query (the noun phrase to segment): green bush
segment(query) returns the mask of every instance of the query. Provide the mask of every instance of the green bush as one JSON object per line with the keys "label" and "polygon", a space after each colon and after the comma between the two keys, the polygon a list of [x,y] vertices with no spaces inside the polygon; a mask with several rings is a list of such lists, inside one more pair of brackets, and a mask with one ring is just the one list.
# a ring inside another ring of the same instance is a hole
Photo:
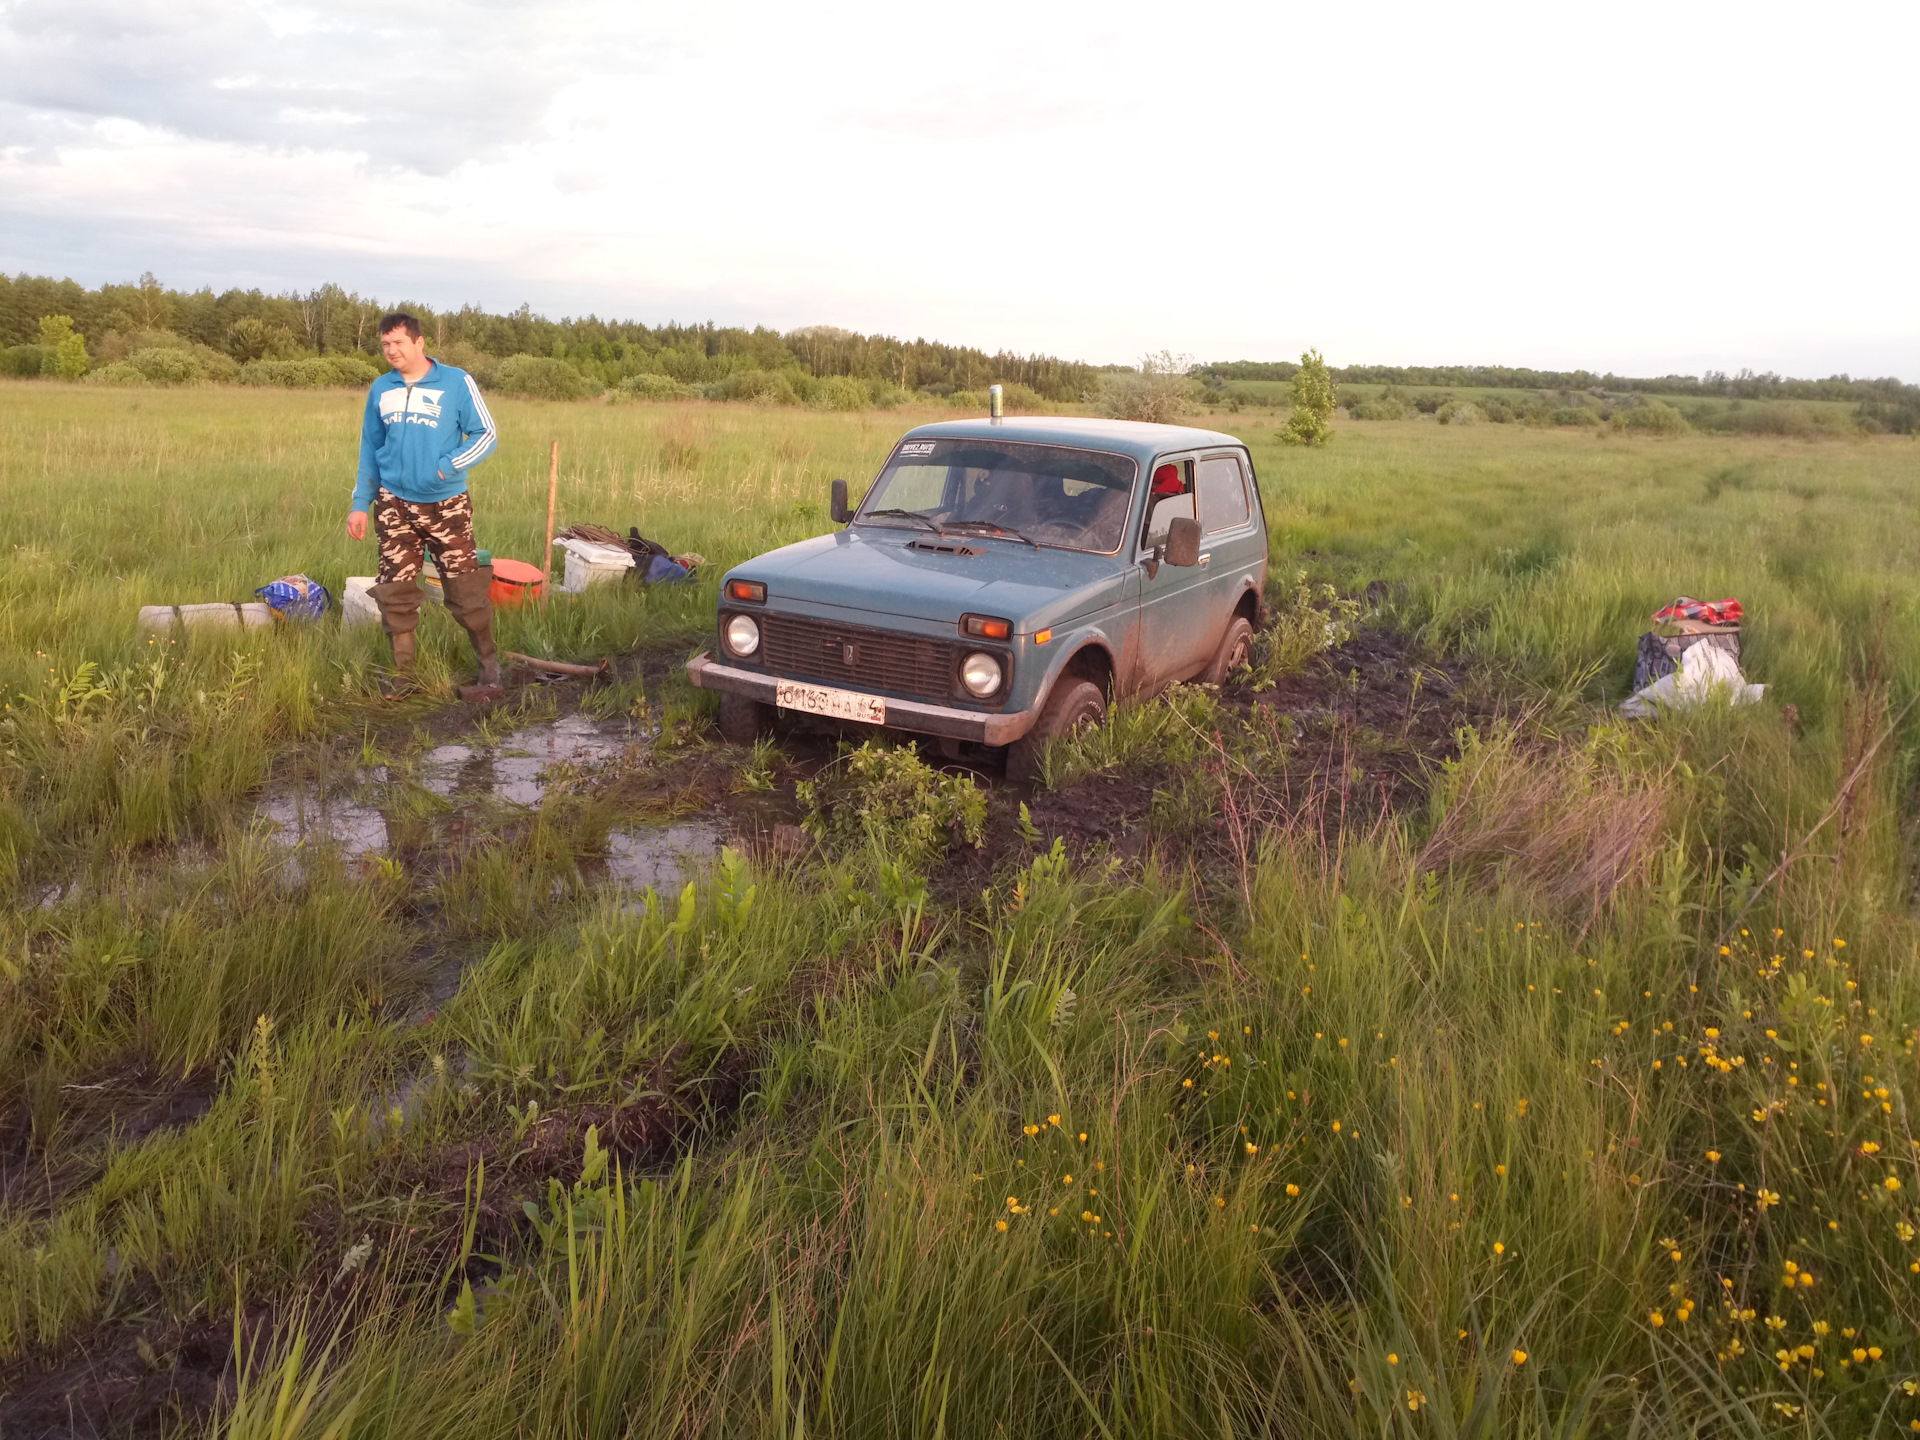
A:
{"label": "green bush", "polygon": [[541,356],[515,355],[502,360],[495,374],[493,386],[504,395],[553,400],[575,400],[599,393],[600,386],[564,361]]}
{"label": "green bush", "polygon": [[1598,410],[1592,407],[1575,405],[1556,407],[1549,412],[1550,423],[1556,426],[1586,426],[1600,423],[1602,418]]}
{"label": "green bush", "polygon": [[1192,410],[1196,402],[1198,386],[1188,375],[1192,365],[1187,357],[1176,357],[1168,350],[1144,356],[1138,371],[1111,372],[1103,376],[1093,398],[1096,413],[1113,418],[1155,423],[1171,423]]}
{"label": "green bush", "polygon": [[664,374],[644,373],[626,377],[618,387],[619,393],[635,399],[654,401],[696,398],[700,393],[695,387],[681,383]]}
{"label": "green bush", "polygon": [[44,351],[39,344],[22,344],[9,347],[0,352],[0,373],[17,377],[31,377],[41,375]]}
{"label": "green bush", "polygon": [[144,387],[154,384],[141,369],[128,361],[122,360],[92,370],[85,378],[86,383],[106,386],[127,387]]}
{"label": "green bush", "polygon": [[1657,434],[1681,434],[1692,429],[1684,413],[1663,401],[1643,399],[1629,408],[1616,409],[1609,419],[1610,428]]}
{"label": "green bush", "polygon": [[888,853],[909,866],[925,865],[941,856],[951,839],[977,847],[983,842],[986,799],[970,776],[941,772],[928,765],[913,748],[888,746],[869,740],[826,769],[814,781],[799,784],[797,797],[809,812],[807,827],[820,839],[846,842],[872,838]]}
{"label": "green bush", "polygon": [[110,363],[86,376],[90,383],[110,385],[154,385],[167,386],[234,382],[240,378],[240,367],[229,356],[205,346],[180,346],[166,345],[137,350],[125,360]]}
{"label": "green bush", "polygon": [[237,380],[247,385],[298,388],[365,387],[381,373],[368,361],[356,355],[334,354],[297,360],[254,360],[239,369]]}
{"label": "green bush", "polygon": [[749,369],[735,372],[701,388],[709,399],[723,401],[743,401],[770,404],[792,405],[800,403],[802,397],[790,377],[786,374],[756,369]]}
{"label": "green bush", "polygon": [[1404,397],[1394,386],[1388,386],[1381,395],[1370,400],[1361,399],[1350,402],[1347,407],[1350,419],[1365,421],[1383,421],[1406,419],[1409,409]]}
{"label": "green bush", "polygon": [[1485,412],[1476,404],[1470,401],[1450,401],[1440,407],[1435,416],[1440,424],[1472,425],[1483,422],[1486,418]]}
{"label": "green bush", "polygon": [[830,376],[817,380],[808,401],[819,408],[835,411],[853,411],[867,409],[871,399],[866,384],[850,376]]}

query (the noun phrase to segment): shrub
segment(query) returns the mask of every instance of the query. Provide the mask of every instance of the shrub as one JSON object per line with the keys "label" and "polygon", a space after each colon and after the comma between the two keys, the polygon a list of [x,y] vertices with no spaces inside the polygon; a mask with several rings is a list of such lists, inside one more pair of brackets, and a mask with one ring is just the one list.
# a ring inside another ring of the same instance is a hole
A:
{"label": "shrub", "polygon": [[44,351],[39,344],[22,344],[9,347],[0,352],[0,373],[17,377],[29,377],[41,375]]}
{"label": "shrub", "polygon": [[1050,413],[1050,404],[1036,391],[1021,382],[1010,382],[1003,385],[1003,405],[1007,414],[1041,414]]}
{"label": "shrub", "polygon": [[619,392],[634,399],[656,401],[696,398],[700,391],[662,374],[643,373],[629,376],[620,382]]}
{"label": "shrub", "polygon": [[854,411],[866,409],[871,401],[868,389],[863,382],[848,376],[830,376],[818,380],[812,388],[809,403],[821,408],[834,411]]}
{"label": "shrub", "polygon": [[356,355],[335,354],[296,360],[255,360],[240,368],[238,380],[246,385],[297,388],[365,387],[381,373],[370,362]]}
{"label": "shrub", "polygon": [[1444,424],[1468,425],[1480,423],[1486,419],[1485,414],[1479,406],[1470,401],[1450,401],[1440,407],[1436,415],[1438,422]]}
{"label": "shrub", "polygon": [[1559,406],[1551,410],[1549,415],[1550,423],[1556,426],[1586,426],[1600,423],[1602,416],[1593,406]]}
{"label": "shrub", "polygon": [[1610,427],[1617,430],[1631,430],[1657,434],[1674,434],[1685,433],[1691,429],[1686,416],[1674,407],[1662,401],[1644,399],[1629,408],[1615,410],[1609,420]]}
{"label": "shrub", "polygon": [[1890,432],[1895,434],[1910,435],[1920,431],[1920,402],[1910,400],[1900,403],[1862,402],[1855,412],[1854,418],[1859,428],[1868,433]]}
{"label": "shrub", "polygon": [[758,369],[735,371],[717,381],[701,387],[708,398],[721,401],[743,401],[770,404],[794,405],[800,403],[800,394],[790,378],[785,374]]}
{"label": "shrub", "polygon": [[1356,400],[1347,406],[1350,418],[1365,421],[1401,420],[1407,416],[1408,409],[1403,396],[1392,386],[1388,386],[1379,397],[1371,400]]}
{"label": "shrub", "polygon": [[1312,587],[1304,570],[1294,576],[1294,592],[1290,599],[1273,608],[1270,624],[1256,635],[1249,664],[1236,676],[1257,692],[1272,688],[1279,679],[1300,669],[1312,657],[1340,646],[1353,637],[1361,606],[1356,600],[1341,596],[1330,584]]}
{"label": "shrub", "polygon": [[1092,400],[1097,413],[1107,417],[1155,423],[1169,423],[1190,412],[1196,403],[1194,382],[1189,378],[1190,357],[1175,357],[1169,350],[1143,356],[1139,370],[1104,374]]}
{"label": "shrub", "polygon": [[575,400],[599,393],[600,386],[564,361],[542,356],[514,355],[500,361],[492,385],[504,395],[553,400]]}
{"label": "shrub", "polygon": [[205,346],[182,344],[150,347],[137,350],[126,359],[109,364],[87,375],[89,382],[110,385],[156,385],[167,386],[212,383],[231,383],[240,378],[240,368],[229,356]]}
{"label": "shrub", "polygon": [[984,410],[988,409],[988,397],[984,392],[967,390],[952,391],[946,398],[949,404],[957,409]]}
{"label": "shrub", "polygon": [[820,839],[855,840],[871,837],[892,856],[909,865],[927,864],[945,851],[950,839],[977,847],[983,842],[986,799],[970,776],[935,771],[910,747],[891,747],[869,740],[811,781],[798,785],[797,797],[809,811],[807,826]]}
{"label": "shrub", "polygon": [[1330,423],[1337,401],[1330,371],[1316,349],[1302,354],[1300,365],[1291,382],[1293,408],[1286,425],[1278,437],[1285,443],[1303,445],[1321,445],[1331,438],[1332,431]]}
{"label": "shrub", "polygon": [[86,383],[110,386],[129,387],[144,387],[153,383],[141,369],[130,362],[122,360],[94,369],[85,377]]}

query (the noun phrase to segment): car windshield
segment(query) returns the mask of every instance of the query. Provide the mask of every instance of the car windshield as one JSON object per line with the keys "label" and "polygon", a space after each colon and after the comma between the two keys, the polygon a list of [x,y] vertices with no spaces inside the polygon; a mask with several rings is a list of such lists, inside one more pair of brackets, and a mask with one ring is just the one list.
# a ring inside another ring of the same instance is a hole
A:
{"label": "car windshield", "polygon": [[858,523],[924,528],[928,522],[978,536],[1003,532],[1010,541],[1105,553],[1119,550],[1137,470],[1134,460],[1121,455],[1049,445],[978,439],[936,439],[903,442],[859,508]]}

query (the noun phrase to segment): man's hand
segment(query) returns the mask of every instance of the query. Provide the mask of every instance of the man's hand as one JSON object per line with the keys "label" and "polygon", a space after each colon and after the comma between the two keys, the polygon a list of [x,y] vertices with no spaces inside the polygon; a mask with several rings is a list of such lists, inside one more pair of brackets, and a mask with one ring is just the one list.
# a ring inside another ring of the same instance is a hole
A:
{"label": "man's hand", "polygon": [[350,538],[355,541],[363,540],[367,532],[369,516],[367,511],[353,511],[347,519],[347,532]]}

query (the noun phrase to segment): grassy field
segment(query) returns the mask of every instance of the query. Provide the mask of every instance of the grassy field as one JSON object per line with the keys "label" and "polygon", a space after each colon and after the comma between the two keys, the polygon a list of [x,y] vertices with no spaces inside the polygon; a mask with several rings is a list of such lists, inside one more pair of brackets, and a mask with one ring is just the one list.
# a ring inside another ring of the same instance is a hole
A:
{"label": "grassy field", "polygon": [[[721,567],[824,527],[828,480],[865,481],[912,414],[499,402],[502,449],[474,478],[482,544],[535,559],[551,439],[562,442],[562,519],[639,528],[712,564],[693,590],[610,591],[502,618],[506,648],[622,661],[612,684],[530,689],[488,717],[463,716],[441,690],[397,705],[377,698],[378,635],[335,625],[162,644],[134,629],[138,605],[235,599],[292,570],[335,585],[373,560],[343,535],[359,406],[348,394],[119,393],[25,382],[0,390],[0,686],[0,1434],[448,1435],[1859,1435],[1920,1430],[1916,932],[1910,855],[1920,643],[1914,444],[1355,423],[1312,452],[1248,429],[1271,523],[1281,634],[1310,634],[1295,575],[1359,599],[1359,634],[1262,690],[1181,691],[1057,752],[1032,795],[991,783],[979,851],[928,819],[971,789],[902,755],[871,783],[793,738],[749,752],[722,746],[675,667],[703,639]],[[1632,725],[1613,718],[1647,614],[1680,593],[1747,603],[1746,666],[1765,702]],[[557,772],[536,810],[434,784],[448,745],[507,747],[575,711],[626,743],[617,764]],[[637,897],[599,879],[617,836],[704,815],[736,840],[686,886]],[[255,807],[291,791],[359,797],[391,838],[377,853],[275,843]],[[458,631],[430,615],[425,674],[441,687],[465,664]],[[747,816],[814,824],[805,847],[748,843]],[[1421,720],[1443,683],[1473,731]],[[1403,759],[1416,781],[1387,805],[1383,766]]]}

